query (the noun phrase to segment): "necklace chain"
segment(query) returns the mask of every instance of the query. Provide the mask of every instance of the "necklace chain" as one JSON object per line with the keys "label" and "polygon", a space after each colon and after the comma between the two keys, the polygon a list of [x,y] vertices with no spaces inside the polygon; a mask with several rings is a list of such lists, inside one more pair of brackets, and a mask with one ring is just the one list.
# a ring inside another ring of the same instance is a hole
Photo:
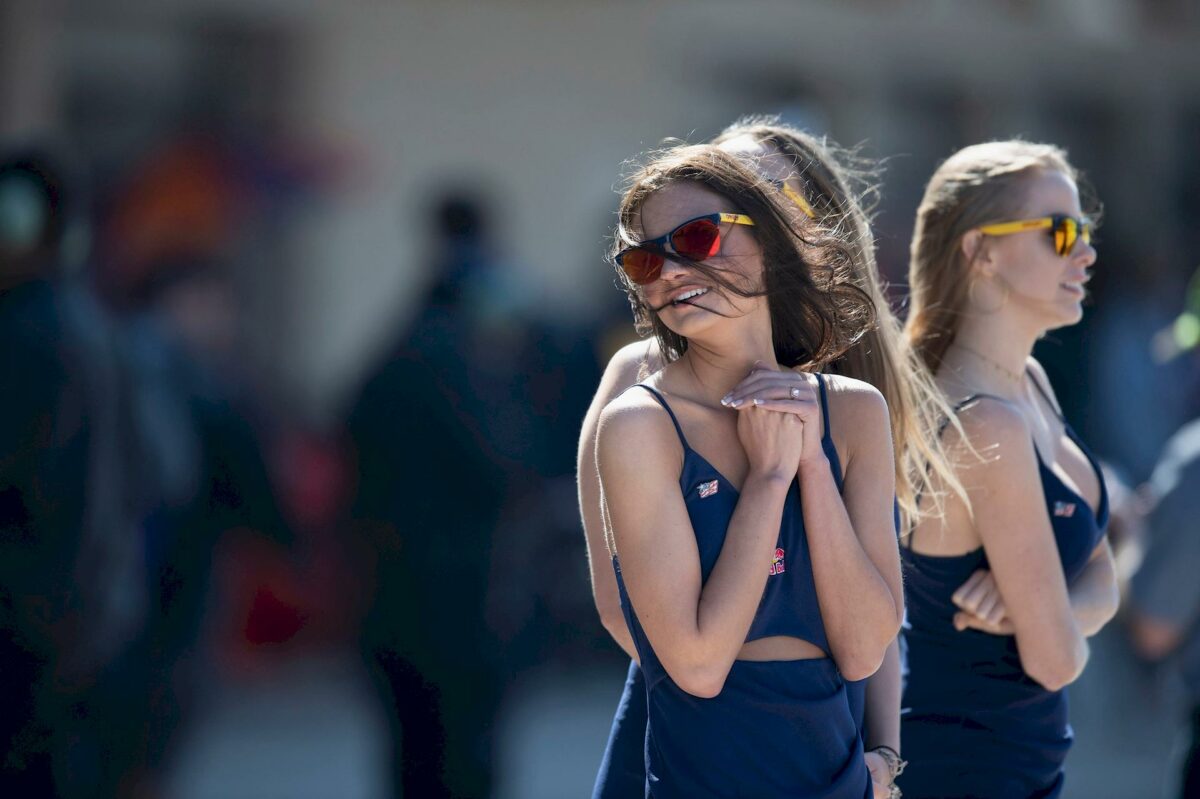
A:
{"label": "necklace chain", "polygon": [[962,343],[956,341],[952,345],[971,354],[980,360],[986,365],[1015,383],[1019,385],[1023,379],[1023,375],[1010,369],[999,363],[992,358]]}

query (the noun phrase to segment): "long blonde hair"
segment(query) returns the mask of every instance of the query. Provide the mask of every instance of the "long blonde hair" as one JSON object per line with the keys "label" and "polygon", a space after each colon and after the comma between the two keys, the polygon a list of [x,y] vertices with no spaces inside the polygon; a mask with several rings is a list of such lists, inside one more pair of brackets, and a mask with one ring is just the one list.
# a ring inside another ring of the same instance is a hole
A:
{"label": "long blonde hair", "polygon": [[962,237],[969,231],[992,222],[1011,220],[1022,211],[1025,181],[1043,171],[1057,171],[1078,182],[1079,174],[1069,163],[1065,151],[1053,145],[1014,140],[981,143],[959,150],[938,167],[929,181],[918,211],[911,247],[909,277],[911,304],[904,336],[931,374],[936,374],[948,347],[954,340],[967,307],[970,282],[970,264],[961,247]]}
{"label": "long blonde hair", "polygon": [[924,496],[932,500],[926,513],[939,514],[944,510],[944,492],[932,490],[935,482],[965,499],[966,493],[951,466],[939,436],[940,425],[951,412],[932,375],[904,337],[902,327],[887,298],[875,259],[875,245],[870,226],[870,213],[878,193],[876,168],[855,152],[838,147],[827,139],[781,123],[775,117],[753,117],[739,120],[716,137],[716,144],[748,135],[762,144],[773,145],[780,153],[792,160],[818,224],[847,244],[851,281],[868,296],[874,308],[875,324],[864,331],[850,348],[825,366],[825,370],[869,382],[882,393],[889,407],[896,474],[896,493],[902,519],[901,530],[913,529],[920,516],[918,505]]}

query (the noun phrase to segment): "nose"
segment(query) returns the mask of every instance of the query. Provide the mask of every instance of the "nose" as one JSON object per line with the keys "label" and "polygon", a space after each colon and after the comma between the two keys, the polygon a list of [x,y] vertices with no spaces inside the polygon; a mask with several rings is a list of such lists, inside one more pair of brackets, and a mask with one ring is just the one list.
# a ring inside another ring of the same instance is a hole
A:
{"label": "nose", "polygon": [[660,279],[669,281],[674,280],[679,280],[687,277],[690,271],[689,267],[667,254],[665,258],[660,274]]}
{"label": "nose", "polygon": [[1071,254],[1071,260],[1085,268],[1091,267],[1097,261],[1097,251],[1091,243],[1085,242],[1081,238],[1076,241]]}

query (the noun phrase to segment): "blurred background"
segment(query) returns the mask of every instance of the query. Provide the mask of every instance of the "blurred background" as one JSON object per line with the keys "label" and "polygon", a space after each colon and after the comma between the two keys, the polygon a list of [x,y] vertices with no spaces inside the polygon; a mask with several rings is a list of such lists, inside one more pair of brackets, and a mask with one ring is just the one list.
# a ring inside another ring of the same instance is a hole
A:
{"label": "blurred background", "polygon": [[[1179,481],[1150,480],[1169,438],[1200,411],[1200,364],[1188,349],[1200,333],[1200,288],[1187,291],[1200,244],[1200,6],[1188,0],[943,0],[548,2],[533,0],[0,0],[0,637],[2,773],[6,796],[257,797],[568,797],[588,795],[627,665],[600,625],[592,604],[573,480],[578,427],[608,355],[634,337],[628,308],[602,258],[624,161],[672,136],[701,142],[744,113],[774,113],[885,161],[876,230],[882,269],[902,300],[909,233],[924,182],[939,161],[966,143],[1017,135],[1064,145],[1105,205],[1093,299],[1081,325],[1049,335],[1038,348],[1070,419],[1125,486],[1113,532],[1126,578],[1156,544],[1155,503]],[[1068,797],[1173,797],[1199,681],[1181,679],[1170,652],[1146,649],[1121,617],[1095,639],[1090,667],[1071,693],[1077,746],[1068,762]],[[1164,538],[1180,541],[1181,581],[1198,580],[1200,516],[1176,516]]]}

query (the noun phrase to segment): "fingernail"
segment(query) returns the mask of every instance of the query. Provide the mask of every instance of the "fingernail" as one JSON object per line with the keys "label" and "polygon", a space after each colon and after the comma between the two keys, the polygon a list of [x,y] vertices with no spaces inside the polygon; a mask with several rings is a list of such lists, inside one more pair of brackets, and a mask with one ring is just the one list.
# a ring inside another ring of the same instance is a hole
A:
{"label": "fingernail", "polygon": [[726,394],[720,401],[722,405],[728,405],[732,398],[732,394]]}
{"label": "fingernail", "polygon": [[757,406],[761,405],[765,402],[762,399],[758,398],[754,398],[753,400],[753,404]]}
{"label": "fingernail", "polygon": [[736,409],[744,404],[744,400],[740,399],[736,399],[738,400],[734,400],[729,404]]}

